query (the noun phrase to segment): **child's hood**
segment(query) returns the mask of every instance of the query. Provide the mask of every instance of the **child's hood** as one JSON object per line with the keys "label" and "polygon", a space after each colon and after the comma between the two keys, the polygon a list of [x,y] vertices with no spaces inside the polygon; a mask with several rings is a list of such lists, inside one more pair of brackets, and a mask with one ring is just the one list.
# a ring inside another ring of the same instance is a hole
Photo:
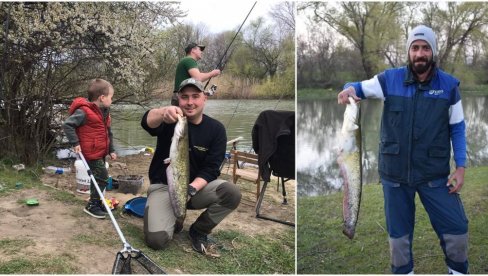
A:
{"label": "child's hood", "polygon": [[98,107],[95,103],[91,102],[89,102],[87,98],[81,97],[79,97],[74,99],[69,109],[69,113],[70,115],[74,113],[77,109],[83,106],[85,106],[87,107],[95,110],[99,108]]}

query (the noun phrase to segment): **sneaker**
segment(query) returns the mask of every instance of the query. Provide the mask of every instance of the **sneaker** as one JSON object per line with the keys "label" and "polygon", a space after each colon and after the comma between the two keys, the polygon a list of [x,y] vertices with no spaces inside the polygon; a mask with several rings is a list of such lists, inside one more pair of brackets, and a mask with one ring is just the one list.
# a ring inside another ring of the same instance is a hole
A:
{"label": "sneaker", "polygon": [[207,239],[207,235],[203,234],[200,233],[193,229],[193,226],[191,226],[189,232],[189,237],[191,241],[192,245],[192,248],[197,252],[205,255],[207,252],[206,248],[208,240]]}
{"label": "sneaker", "polygon": [[105,207],[105,206],[101,200],[99,200],[99,203],[98,201],[101,211],[106,215],[108,215],[108,212],[106,208]]}
{"label": "sneaker", "polygon": [[106,217],[106,213],[102,211],[102,207],[101,209],[99,202],[98,204],[95,202],[90,201],[84,209],[84,212],[96,218],[103,219]]}

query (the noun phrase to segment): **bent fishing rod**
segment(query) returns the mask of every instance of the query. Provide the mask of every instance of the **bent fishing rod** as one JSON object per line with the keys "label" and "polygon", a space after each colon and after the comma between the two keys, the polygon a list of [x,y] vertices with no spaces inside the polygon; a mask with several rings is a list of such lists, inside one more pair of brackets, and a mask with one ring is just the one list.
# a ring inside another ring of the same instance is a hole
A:
{"label": "bent fishing rod", "polygon": [[[215,69],[220,69],[222,62],[226,55],[230,47],[233,43],[240,31],[243,26],[247,20],[250,14],[254,8],[257,2],[256,0],[244,20],[238,29],[235,35],[227,47],[225,51]],[[213,84],[211,90],[212,90],[211,94],[213,94],[215,91],[217,87],[214,85]],[[204,91],[208,85],[209,84],[212,77],[210,77],[204,87]],[[221,72],[223,69],[222,67]]]}

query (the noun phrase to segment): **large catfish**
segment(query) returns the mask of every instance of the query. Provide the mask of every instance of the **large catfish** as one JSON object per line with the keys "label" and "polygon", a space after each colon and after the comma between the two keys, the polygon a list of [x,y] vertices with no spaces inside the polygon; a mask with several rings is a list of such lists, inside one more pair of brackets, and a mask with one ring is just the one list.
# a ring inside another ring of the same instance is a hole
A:
{"label": "large catfish", "polygon": [[168,188],[171,203],[175,216],[179,220],[184,220],[186,213],[186,204],[188,196],[187,194],[189,182],[189,148],[188,129],[187,118],[182,116],[178,115],[178,121],[175,126],[171,144],[169,157],[164,161],[169,164],[166,171],[167,176]]}
{"label": "large catfish", "polygon": [[360,115],[360,106],[355,102],[353,98],[349,97],[350,104],[346,106],[343,123],[341,131],[341,144],[338,162],[343,179],[343,217],[344,221],[343,226],[343,232],[350,240],[354,237],[356,225],[358,220],[362,188],[361,138]]}

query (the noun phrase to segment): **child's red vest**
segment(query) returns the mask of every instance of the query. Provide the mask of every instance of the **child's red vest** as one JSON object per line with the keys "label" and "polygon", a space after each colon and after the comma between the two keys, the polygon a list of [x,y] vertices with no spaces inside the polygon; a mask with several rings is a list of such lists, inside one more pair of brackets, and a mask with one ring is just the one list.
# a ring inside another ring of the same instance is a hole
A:
{"label": "child's red vest", "polygon": [[104,122],[101,109],[94,103],[89,101],[85,98],[79,97],[74,100],[69,109],[69,115],[73,114],[75,110],[80,109],[84,111],[86,115],[85,123],[77,128],[76,131],[80,144],[82,152],[87,160],[94,160],[104,158],[109,152],[109,144],[110,142],[108,132],[108,128],[111,124],[111,119],[109,114]]}

